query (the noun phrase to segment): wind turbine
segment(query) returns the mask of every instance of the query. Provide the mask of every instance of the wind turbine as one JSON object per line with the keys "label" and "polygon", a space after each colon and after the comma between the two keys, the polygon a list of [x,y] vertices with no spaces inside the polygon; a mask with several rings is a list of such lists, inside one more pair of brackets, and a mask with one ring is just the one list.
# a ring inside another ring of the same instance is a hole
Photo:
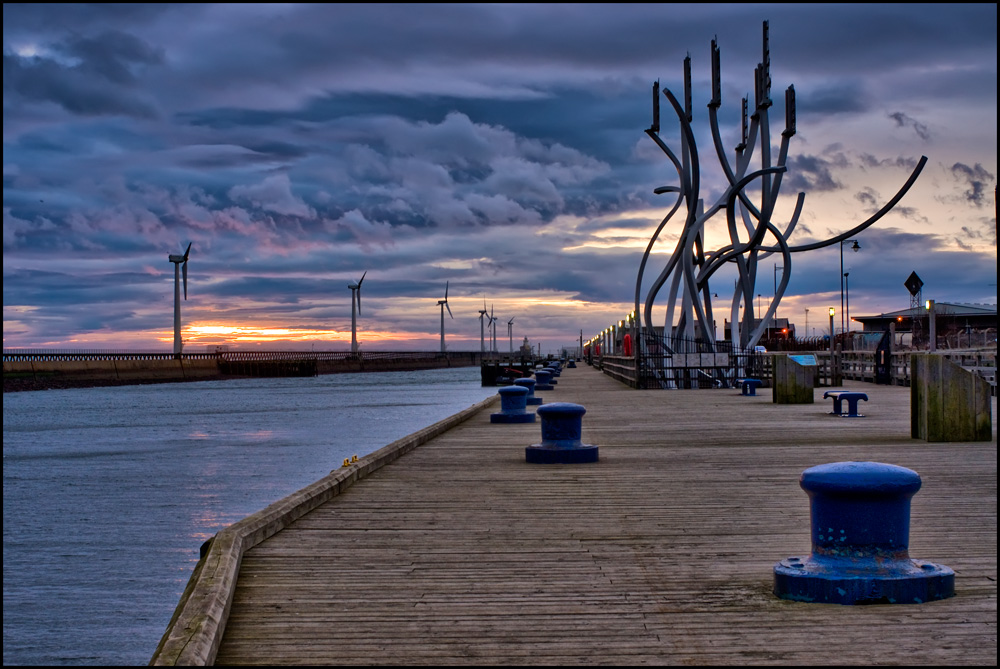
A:
{"label": "wind turbine", "polygon": [[493,315],[493,305],[491,304],[489,317],[490,321],[490,326],[492,329],[492,344],[491,353],[495,355],[499,352],[497,351],[496,338],[496,324],[498,319]]}
{"label": "wind turbine", "polygon": [[352,343],[351,347],[352,353],[357,353],[358,347],[356,332],[356,319],[360,312],[360,291],[361,285],[366,275],[366,270],[359,281],[355,283],[351,282],[348,286],[352,293]]}
{"label": "wind turbine", "polygon": [[175,264],[174,307],[174,354],[179,355],[182,351],[181,325],[180,306],[180,281],[181,267],[183,264],[183,273],[184,299],[187,300],[187,264],[190,250],[192,244],[190,242],[183,255],[172,254],[168,255],[168,260]]}
{"label": "wind turbine", "polygon": [[510,356],[513,361],[513,351],[512,328],[512,324],[514,320],[513,316],[508,322],[507,327],[508,325],[508,334],[510,342]]}
{"label": "wind turbine", "polygon": [[481,357],[485,352],[484,325],[484,318],[487,313],[485,299],[484,300],[484,309],[479,311],[479,317],[481,328]]}
{"label": "wind turbine", "polygon": [[443,355],[446,351],[445,343],[444,312],[447,307],[449,315],[452,319],[454,318],[447,300],[448,288],[449,282],[446,282],[446,289],[444,299],[439,301],[438,304],[441,308],[441,333],[440,337],[441,345],[441,352]]}

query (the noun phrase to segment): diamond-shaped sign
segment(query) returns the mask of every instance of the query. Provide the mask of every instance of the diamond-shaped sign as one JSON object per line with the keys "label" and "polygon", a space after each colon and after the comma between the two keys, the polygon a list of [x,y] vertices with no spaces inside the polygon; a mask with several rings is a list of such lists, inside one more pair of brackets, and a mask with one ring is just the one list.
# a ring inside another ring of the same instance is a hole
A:
{"label": "diamond-shaped sign", "polygon": [[912,296],[916,296],[920,291],[924,284],[914,270],[909,276],[904,283],[904,285],[908,290]]}

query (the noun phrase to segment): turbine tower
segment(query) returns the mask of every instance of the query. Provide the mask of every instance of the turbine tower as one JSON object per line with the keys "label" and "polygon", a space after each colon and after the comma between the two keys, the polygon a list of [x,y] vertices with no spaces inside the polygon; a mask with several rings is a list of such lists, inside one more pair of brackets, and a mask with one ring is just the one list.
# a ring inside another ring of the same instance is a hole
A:
{"label": "turbine tower", "polygon": [[440,336],[441,352],[443,355],[446,351],[445,340],[444,317],[444,312],[447,307],[449,315],[452,319],[454,318],[447,300],[448,288],[449,282],[446,282],[446,289],[444,299],[439,301],[438,304],[441,309],[441,332]]}
{"label": "turbine tower", "polygon": [[492,330],[492,341],[491,354],[497,355],[498,353],[496,342],[496,324],[498,319],[493,315],[493,306],[491,303],[490,314],[489,318],[490,320],[490,326]]}
{"label": "turbine tower", "polygon": [[512,328],[512,324],[514,320],[513,316],[508,322],[508,333],[510,344],[510,356],[513,361],[513,349]]}
{"label": "turbine tower", "polygon": [[479,311],[479,317],[481,329],[481,358],[485,353],[485,348],[484,325],[484,318],[487,313],[485,299],[484,300],[484,309]]}
{"label": "turbine tower", "polygon": [[181,267],[183,264],[183,275],[184,299],[187,300],[187,265],[191,244],[190,242],[183,255],[172,254],[168,255],[168,260],[175,264],[174,299],[174,344],[173,351],[175,355],[181,354],[182,350],[180,303],[180,283]]}
{"label": "turbine tower", "polygon": [[352,340],[351,349],[352,353],[357,353],[358,347],[356,332],[356,321],[357,317],[360,313],[360,291],[361,285],[366,275],[366,270],[359,281],[355,283],[351,282],[348,286],[352,293]]}

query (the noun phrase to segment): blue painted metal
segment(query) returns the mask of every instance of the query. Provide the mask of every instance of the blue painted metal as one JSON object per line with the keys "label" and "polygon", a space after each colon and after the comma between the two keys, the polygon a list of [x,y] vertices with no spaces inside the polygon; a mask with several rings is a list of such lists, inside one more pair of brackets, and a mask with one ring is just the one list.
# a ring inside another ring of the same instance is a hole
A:
{"label": "blue painted metal", "polygon": [[582,428],[582,417],[587,410],[579,404],[558,402],[542,405],[536,410],[541,419],[542,443],[525,447],[526,462],[547,464],[558,463],[577,463],[596,462],[598,458],[598,446],[583,444],[581,440]]}
{"label": "blue painted metal", "polygon": [[816,466],[803,471],[799,483],[810,497],[812,544],[812,554],[807,557],[789,557],[774,566],[774,594],[783,599],[820,603],[854,604],[882,604],[921,603],[954,596],[954,571],[946,566],[910,559],[908,553],[910,500],[921,486],[921,479],[915,471],[894,465],[875,462],[840,462]]}
{"label": "blue painted metal", "polygon": [[541,397],[536,397],[534,391],[536,384],[536,380],[529,378],[521,378],[514,381],[515,385],[527,387],[528,391],[526,401],[526,406],[535,406],[540,405],[544,402]]}
{"label": "blue painted metal", "polygon": [[570,359],[567,364],[567,368],[576,368],[576,364],[574,359]]}
{"label": "blue painted metal", "polygon": [[756,388],[761,387],[762,385],[762,381],[758,379],[749,378],[739,379],[738,382],[741,388],[741,395],[746,396],[756,396]]}
{"label": "blue painted metal", "polygon": [[[868,397],[866,393],[853,391],[825,391],[823,398],[833,398],[833,409],[832,414],[847,417],[865,417],[858,412],[858,400],[868,401]],[[848,412],[844,414],[842,402],[846,400],[848,404]]]}
{"label": "blue painted metal", "polygon": [[524,423],[535,422],[535,414],[526,412],[526,402],[528,391],[526,387],[519,385],[513,385],[500,388],[498,392],[501,397],[501,412],[491,414],[491,423]]}
{"label": "blue painted metal", "polygon": [[551,382],[552,378],[552,374],[551,370],[545,369],[536,369],[535,372],[536,380],[535,391],[546,390],[554,390],[554,386]]}

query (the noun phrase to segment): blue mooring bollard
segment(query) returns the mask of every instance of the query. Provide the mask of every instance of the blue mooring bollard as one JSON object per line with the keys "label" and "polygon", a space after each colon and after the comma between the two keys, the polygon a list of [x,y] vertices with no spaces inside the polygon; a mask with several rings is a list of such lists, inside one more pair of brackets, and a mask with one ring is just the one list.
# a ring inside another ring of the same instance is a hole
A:
{"label": "blue mooring bollard", "polygon": [[514,381],[515,385],[526,387],[528,390],[526,401],[526,406],[535,406],[543,404],[542,398],[534,396],[534,390],[536,383],[536,379],[526,378],[519,378]]}
{"label": "blue mooring bollard", "polygon": [[535,372],[536,380],[535,391],[544,390],[554,390],[554,386],[551,382],[552,373],[551,370],[545,369],[536,369]]}
{"label": "blue mooring bollard", "polygon": [[598,458],[598,446],[581,443],[582,417],[587,410],[579,404],[557,402],[543,405],[536,410],[541,419],[541,427],[542,443],[527,446],[525,450],[526,462],[547,464],[560,463],[577,463],[596,462]]}
{"label": "blue mooring bollard", "polygon": [[954,571],[946,566],[910,559],[908,555],[910,500],[921,486],[921,479],[915,471],[894,465],[874,462],[840,462],[821,465],[805,470],[800,477],[800,485],[810,497],[812,552],[810,557],[789,557],[774,566],[774,594],[783,599],[820,603],[855,604],[921,603],[954,596]]}
{"label": "blue mooring bollard", "polygon": [[501,412],[491,414],[491,423],[522,423],[535,422],[535,414],[526,412],[526,402],[528,391],[526,387],[518,385],[513,385],[500,388],[498,392],[501,397]]}

